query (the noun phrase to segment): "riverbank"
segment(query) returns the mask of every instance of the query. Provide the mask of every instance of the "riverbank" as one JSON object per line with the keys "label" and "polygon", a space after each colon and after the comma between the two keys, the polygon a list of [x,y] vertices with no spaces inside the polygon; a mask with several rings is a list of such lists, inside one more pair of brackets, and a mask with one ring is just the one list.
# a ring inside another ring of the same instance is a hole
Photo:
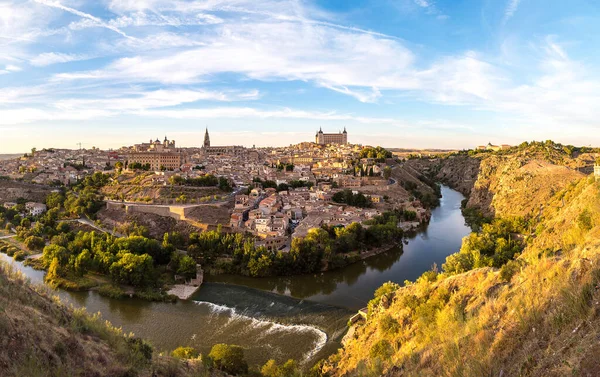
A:
{"label": "riverbank", "polygon": [[[352,312],[342,308],[288,297],[243,287],[203,283],[202,288],[190,300],[173,303],[151,302],[135,298],[124,300],[101,296],[98,291],[72,292],[61,290],[54,291],[63,301],[78,308],[85,307],[89,313],[101,313],[103,322],[107,320],[124,331],[149,340],[157,352],[169,353],[181,345],[193,347],[203,354],[208,354],[212,346],[219,343],[238,344],[244,348],[245,358],[251,366],[261,366],[270,359],[274,359],[280,364],[291,358],[298,361],[304,360],[307,366],[336,352],[340,345],[339,341],[345,332],[347,320]],[[43,272],[35,270],[0,253],[0,260],[5,260],[19,270],[34,283],[43,284]]]}
{"label": "riverbank", "polygon": [[165,292],[164,288],[136,288],[131,286],[115,284],[109,280],[106,276],[90,272],[82,276],[73,275],[60,277],[55,277],[50,280],[46,279],[47,270],[43,265],[40,255],[34,255],[27,258],[23,261],[24,266],[30,267],[35,270],[41,271],[44,275],[44,282],[55,289],[62,289],[71,292],[83,292],[96,291],[102,296],[117,299],[136,298],[153,302],[162,302],[171,303],[176,301],[179,297],[168,292]]}
{"label": "riverbank", "polygon": [[200,288],[203,282],[204,273],[201,267],[198,264],[197,267],[196,278],[192,279],[184,284],[175,284],[166,292],[170,295],[177,296],[181,300],[187,300],[195,294]]}

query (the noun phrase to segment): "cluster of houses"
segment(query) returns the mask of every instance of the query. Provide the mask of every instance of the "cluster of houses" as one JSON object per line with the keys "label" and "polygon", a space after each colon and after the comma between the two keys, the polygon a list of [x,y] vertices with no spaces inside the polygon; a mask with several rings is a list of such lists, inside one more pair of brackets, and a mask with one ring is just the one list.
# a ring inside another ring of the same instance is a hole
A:
{"label": "cluster of houses", "polygon": [[[26,202],[24,205],[25,212],[20,212],[20,216],[39,216],[47,211],[47,207],[44,203],[30,202]],[[7,209],[13,209],[18,208],[18,204],[14,202],[6,202],[2,205]]]}
{"label": "cluster of houses", "polygon": [[335,190],[331,189],[331,185],[319,185],[311,188],[303,187],[285,190],[278,192],[272,188],[262,189],[259,185],[250,191],[248,195],[236,195],[234,210],[230,219],[230,227],[250,233],[256,236],[258,240],[257,244],[273,250],[287,249],[292,238],[304,237],[310,229],[319,227],[323,225],[338,225],[345,226],[355,222],[361,223],[381,213],[379,209],[371,208],[363,209],[331,202]]}

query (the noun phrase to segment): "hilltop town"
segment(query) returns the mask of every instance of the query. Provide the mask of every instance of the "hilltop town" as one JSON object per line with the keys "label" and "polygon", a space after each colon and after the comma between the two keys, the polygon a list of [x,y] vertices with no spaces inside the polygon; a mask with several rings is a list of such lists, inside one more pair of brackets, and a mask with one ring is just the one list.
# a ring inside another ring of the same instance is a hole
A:
{"label": "hilltop town", "polygon": [[[22,191],[14,188],[3,193],[4,208],[13,208],[20,197],[25,197],[29,208],[35,208],[36,216],[45,210],[45,204],[26,197],[33,189],[62,190],[98,172],[110,175],[109,183],[101,189],[106,208],[100,211],[98,217],[106,228],[118,227],[132,221],[146,226],[159,237],[164,233],[175,229],[188,233],[217,228],[229,232],[251,234],[258,245],[273,251],[289,250],[292,239],[305,237],[311,229],[323,226],[342,227],[355,223],[364,223],[387,211],[399,210],[410,214],[399,226],[405,230],[414,229],[428,219],[430,206],[423,197],[434,198],[435,185],[424,183],[422,175],[404,171],[392,153],[382,148],[348,143],[348,131],[328,134],[319,129],[313,142],[304,142],[286,147],[250,148],[239,146],[211,146],[209,131],[205,129],[203,144],[195,148],[181,148],[167,137],[109,151],[96,148],[75,150],[57,149],[32,150],[30,154],[0,162],[0,175],[22,185]],[[158,221],[160,216],[176,220],[171,222]],[[134,212],[147,215],[135,217]],[[30,211],[21,215],[35,215]]]}

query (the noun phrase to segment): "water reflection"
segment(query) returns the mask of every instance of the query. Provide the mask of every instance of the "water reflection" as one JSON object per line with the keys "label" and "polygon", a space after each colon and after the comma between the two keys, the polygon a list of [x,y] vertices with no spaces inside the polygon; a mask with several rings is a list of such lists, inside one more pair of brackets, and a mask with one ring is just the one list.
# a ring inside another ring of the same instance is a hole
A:
{"label": "water reflection", "polygon": [[354,310],[363,307],[372,297],[374,291],[386,281],[393,281],[401,284],[406,280],[413,280],[432,267],[434,263],[441,266],[448,255],[459,251],[463,237],[469,234],[470,230],[465,224],[460,209],[460,204],[464,197],[458,192],[443,186],[440,206],[433,210],[431,221],[426,228],[405,240],[403,248],[397,248],[339,270],[319,274],[289,277],[254,278],[226,275],[207,277],[208,281],[241,285],[292,296],[301,299],[307,299],[344,307]]}

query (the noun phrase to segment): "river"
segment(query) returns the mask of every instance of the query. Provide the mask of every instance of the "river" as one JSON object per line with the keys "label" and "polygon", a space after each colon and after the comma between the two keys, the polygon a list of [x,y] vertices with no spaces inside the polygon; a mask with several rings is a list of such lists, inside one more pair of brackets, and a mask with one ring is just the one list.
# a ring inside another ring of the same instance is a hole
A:
{"label": "river", "polygon": [[[62,299],[76,306],[86,307],[89,313],[100,312],[103,317],[124,330],[149,340],[160,350],[171,350],[181,345],[193,346],[206,354],[215,343],[239,344],[244,347],[246,357],[250,365],[261,365],[271,357],[281,362],[291,358],[309,363],[335,352],[345,331],[348,318],[371,299],[375,290],[386,281],[402,283],[406,280],[414,280],[435,263],[440,267],[448,255],[458,251],[463,237],[469,233],[460,210],[462,194],[443,186],[440,206],[433,210],[430,223],[425,230],[406,240],[403,250],[399,248],[336,271],[313,275],[271,278],[249,278],[225,275],[207,278],[200,291],[188,302],[166,303],[152,303],[136,299],[116,300],[103,297],[94,292],[58,292]],[[43,282],[43,272],[36,271],[0,253],[0,259],[8,260],[34,282]]]}

